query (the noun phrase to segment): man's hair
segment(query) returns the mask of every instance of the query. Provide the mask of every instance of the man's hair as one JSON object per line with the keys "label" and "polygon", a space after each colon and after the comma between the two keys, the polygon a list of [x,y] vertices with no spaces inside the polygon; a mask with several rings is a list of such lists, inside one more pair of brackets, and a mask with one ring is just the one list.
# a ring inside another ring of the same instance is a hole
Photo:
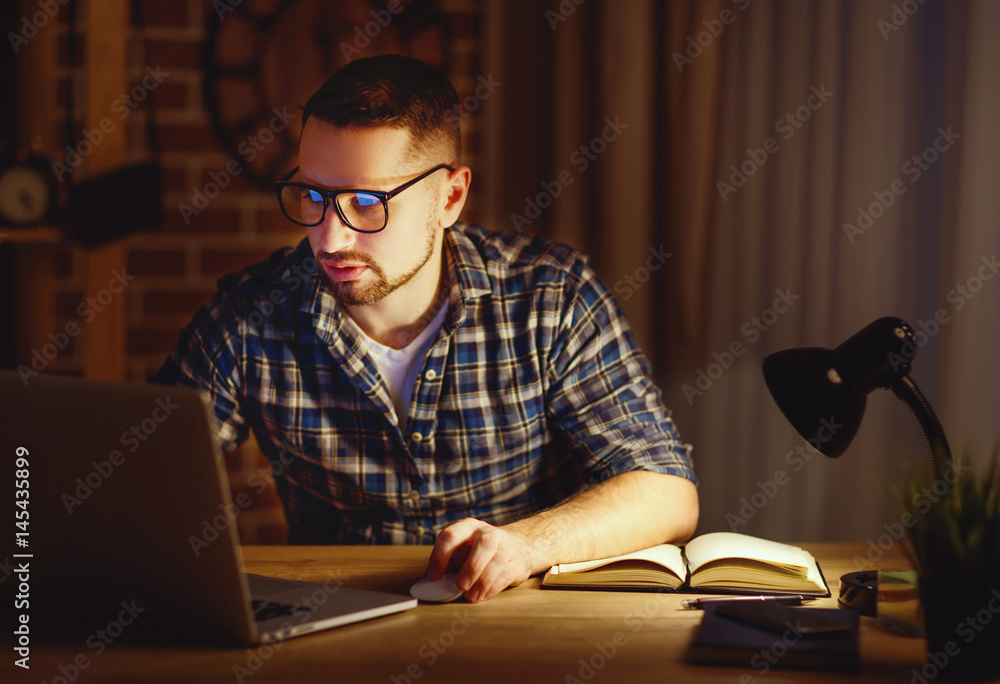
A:
{"label": "man's hair", "polygon": [[[430,157],[432,161],[457,162],[461,153],[460,119],[457,93],[448,78],[439,70],[419,60],[398,55],[383,55],[353,60],[339,69],[307,101],[302,114],[303,128],[310,116],[339,127],[358,126],[391,126],[403,128],[411,133],[410,158]],[[434,159],[443,155],[445,159]]]}

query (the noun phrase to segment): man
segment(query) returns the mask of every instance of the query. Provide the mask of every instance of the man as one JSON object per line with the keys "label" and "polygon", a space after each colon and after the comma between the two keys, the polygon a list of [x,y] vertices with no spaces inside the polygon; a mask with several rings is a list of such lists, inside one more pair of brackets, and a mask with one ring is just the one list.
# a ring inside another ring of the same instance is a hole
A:
{"label": "man", "polygon": [[211,394],[221,441],[231,449],[253,431],[274,468],[293,543],[434,543],[426,574],[436,580],[451,566],[468,601],[486,600],[557,563],[603,557],[691,536],[697,522],[698,502],[687,446],[681,443],[618,304],[581,255],[567,247],[516,233],[493,233],[457,222],[471,185],[471,169],[459,166],[460,138],[457,95],[443,74],[422,62],[393,55],[352,61],[311,96],[304,109],[298,169],[279,185],[279,203],[289,219],[305,227],[308,239],[224,280],[213,299],[196,315],[159,373],[158,381],[201,387]]}

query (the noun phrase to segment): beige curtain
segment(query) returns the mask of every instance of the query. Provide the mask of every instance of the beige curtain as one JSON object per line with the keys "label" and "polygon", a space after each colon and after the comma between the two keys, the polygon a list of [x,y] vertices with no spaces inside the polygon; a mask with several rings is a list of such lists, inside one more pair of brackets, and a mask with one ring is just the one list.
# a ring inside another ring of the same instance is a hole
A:
{"label": "beige curtain", "polygon": [[[771,401],[761,378],[760,362],[767,353],[792,346],[833,346],[879,316],[898,315],[929,333],[911,374],[937,408],[956,452],[972,447],[981,458],[1000,436],[1000,328],[1000,281],[976,283],[1000,248],[1000,202],[995,191],[1000,140],[994,127],[1000,86],[995,70],[1000,16],[994,3],[930,2],[909,15],[890,2],[755,2],[717,39],[725,53],[712,208],[707,224],[694,227],[711,235],[708,300],[702,303],[708,332],[697,370],[708,371],[733,340],[747,349],[703,395],[688,403],[676,383],[693,383],[692,371],[671,377],[674,403],[693,426],[703,484],[703,527],[734,529],[785,539],[861,539],[879,536],[899,515],[886,490],[902,478],[902,464],[924,469],[927,457],[920,434],[905,408],[888,392],[873,393],[862,428],[850,450],[839,462],[817,457],[809,461],[791,451],[799,442]],[[734,193],[717,185],[758,152],[770,137],[777,147]],[[776,302],[778,290],[798,297],[783,314]],[[868,228],[859,218],[859,206],[876,216]],[[967,284],[970,296],[955,293],[959,283]],[[935,329],[935,315],[947,320]]]}
{"label": "beige curtain", "polygon": [[[620,296],[641,344],[651,359],[685,439],[693,443],[702,500],[701,532],[730,529],[787,541],[876,538],[899,516],[887,488],[903,478],[903,467],[924,468],[929,460],[919,430],[904,406],[889,391],[872,393],[860,432],[842,459],[808,458],[793,451],[801,443],[769,396],[760,370],[764,355],[791,346],[835,346],[879,316],[896,315],[931,333],[914,358],[912,376],[937,409],[956,453],[971,447],[982,458],[1000,438],[1000,280],[988,267],[1000,252],[1000,136],[996,124],[1000,106],[1000,3],[928,0],[925,4],[893,1],[591,0],[557,23],[547,38],[551,55],[551,103],[545,111],[551,140],[549,178],[568,166],[574,150],[599,135],[609,116],[629,125],[553,202],[547,232],[590,252],[603,278]],[[652,270],[649,255],[662,247],[673,256]],[[859,220],[859,207],[875,218]],[[948,319],[934,330],[935,315]]]}

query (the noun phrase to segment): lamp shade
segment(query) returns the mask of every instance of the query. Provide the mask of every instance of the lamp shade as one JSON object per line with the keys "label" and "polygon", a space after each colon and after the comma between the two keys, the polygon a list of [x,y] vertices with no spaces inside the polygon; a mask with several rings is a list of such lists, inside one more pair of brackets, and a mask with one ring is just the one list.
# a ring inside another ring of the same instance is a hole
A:
{"label": "lamp shade", "polygon": [[910,370],[909,362],[916,350],[912,328],[902,319],[887,317],[876,320],[835,349],[815,348],[797,348],[774,353],[764,359],[763,368],[766,383],[774,399],[788,420],[804,439],[825,456],[836,457],[844,453],[856,434],[865,411],[867,395],[877,387],[885,388],[894,387]]}
{"label": "lamp shade", "polygon": [[835,368],[833,350],[820,348],[797,348],[770,354],[764,361],[763,367],[766,382],[777,404],[797,432],[818,451],[827,456],[837,457],[844,453],[853,439],[860,425],[866,406],[866,395],[854,393],[841,382],[832,381],[830,371]]}

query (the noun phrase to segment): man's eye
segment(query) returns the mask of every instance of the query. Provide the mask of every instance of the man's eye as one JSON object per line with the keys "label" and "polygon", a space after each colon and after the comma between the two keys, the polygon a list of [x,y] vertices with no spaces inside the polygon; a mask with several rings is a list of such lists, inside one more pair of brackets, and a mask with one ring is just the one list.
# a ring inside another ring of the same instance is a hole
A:
{"label": "man's eye", "polygon": [[376,196],[364,193],[355,193],[354,197],[356,205],[363,208],[375,206],[380,204],[380,199]]}

